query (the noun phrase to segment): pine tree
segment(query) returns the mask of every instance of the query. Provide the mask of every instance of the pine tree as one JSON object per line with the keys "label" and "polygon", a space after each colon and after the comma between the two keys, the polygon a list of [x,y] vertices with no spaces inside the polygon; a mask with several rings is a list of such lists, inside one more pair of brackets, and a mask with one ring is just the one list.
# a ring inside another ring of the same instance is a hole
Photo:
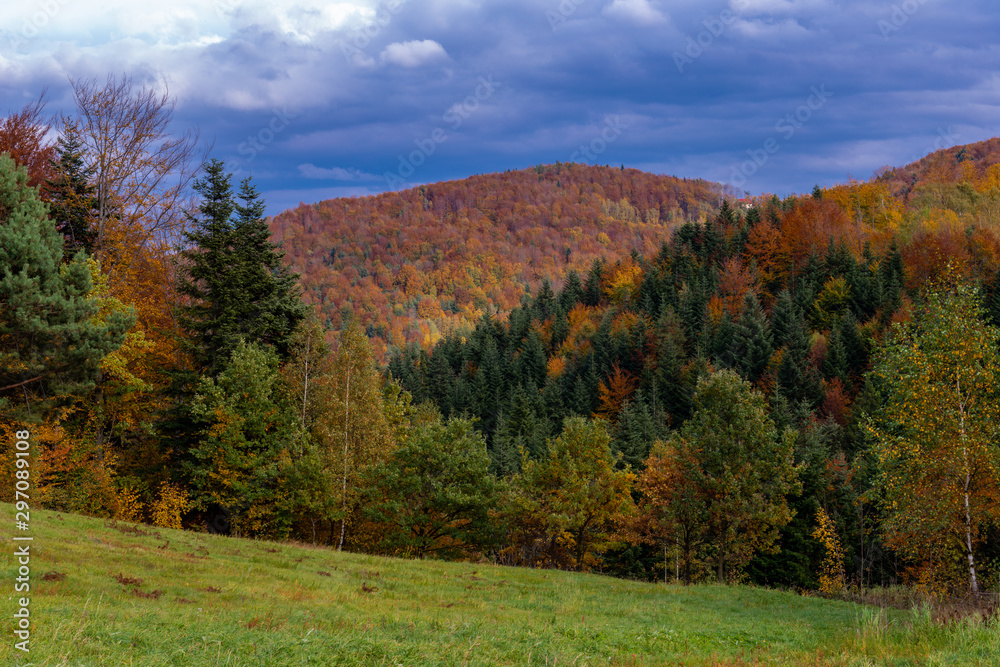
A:
{"label": "pine tree", "polygon": [[822,367],[823,377],[828,380],[839,378],[845,388],[851,388],[850,374],[848,367],[847,353],[839,326],[835,326],[828,335],[826,353]]}
{"label": "pine tree", "polygon": [[282,253],[269,240],[270,233],[263,217],[264,205],[248,178],[242,182],[239,198],[243,204],[234,203],[230,182],[222,161],[214,160],[205,165],[206,177],[195,182],[195,189],[201,195],[200,216],[192,219],[196,229],[184,235],[190,246],[181,253],[185,261],[178,290],[194,302],[181,309],[181,323],[195,342],[192,352],[200,368],[213,377],[221,371],[241,339],[273,346],[281,358],[287,356],[290,339],[298,322],[304,318],[306,309],[297,296],[296,277],[281,264]]}
{"label": "pine tree", "polygon": [[31,399],[49,399],[61,395],[81,395],[92,387],[103,358],[121,347],[135,319],[133,312],[114,312],[104,316],[99,315],[99,305],[90,295],[92,288],[91,269],[81,252],[63,267],[63,240],[38,197],[36,188],[28,186],[26,170],[17,167],[8,155],[0,153],[0,408],[9,409],[9,400],[23,401],[28,412],[32,409]]}

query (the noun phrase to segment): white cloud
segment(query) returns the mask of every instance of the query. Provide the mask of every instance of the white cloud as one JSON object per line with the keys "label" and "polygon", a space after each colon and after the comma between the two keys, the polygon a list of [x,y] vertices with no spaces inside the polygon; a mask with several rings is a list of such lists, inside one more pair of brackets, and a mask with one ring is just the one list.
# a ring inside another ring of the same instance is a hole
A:
{"label": "white cloud", "polygon": [[794,19],[789,18],[781,21],[767,21],[758,19],[750,20],[737,20],[734,25],[735,31],[751,39],[785,39],[805,37],[812,33]]}
{"label": "white cloud", "polygon": [[343,181],[368,181],[379,180],[379,176],[367,173],[354,168],[350,168],[346,169],[338,167],[326,168],[318,167],[310,163],[305,163],[298,166],[299,173],[305,178],[316,179],[325,179]]}
{"label": "white cloud", "polygon": [[817,10],[828,9],[830,4],[829,0],[730,0],[730,7],[735,11],[746,14],[800,14]]}
{"label": "white cloud", "polygon": [[611,4],[604,8],[603,13],[607,16],[645,25],[659,25],[667,22],[667,17],[652,6],[648,0],[614,0]]}
{"label": "white cloud", "polygon": [[426,63],[447,58],[447,54],[444,48],[437,42],[433,40],[413,41],[390,43],[380,54],[381,61],[385,64],[390,64],[410,68],[417,67]]}

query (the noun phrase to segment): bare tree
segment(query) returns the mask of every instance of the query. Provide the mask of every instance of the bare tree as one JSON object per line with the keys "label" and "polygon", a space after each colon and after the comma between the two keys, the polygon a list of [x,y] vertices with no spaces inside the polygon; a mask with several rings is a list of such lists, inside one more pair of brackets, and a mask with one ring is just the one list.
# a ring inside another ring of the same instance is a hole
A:
{"label": "bare tree", "polygon": [[94,169],[98,200],[96,254],[115,279],[114,265],[129,266],[151,243],[169,244],[177,241],[186,219],[185,209],[189,199],[189,186],[202,161],[197,154],[198,133],[192,130],[176,136],[169,131],[175,105],[164,82],[160,90],[135,84],[129,75],[110,75],[102,85],[93,79],[71,79],[79,116],[76,121],[89,163]]}

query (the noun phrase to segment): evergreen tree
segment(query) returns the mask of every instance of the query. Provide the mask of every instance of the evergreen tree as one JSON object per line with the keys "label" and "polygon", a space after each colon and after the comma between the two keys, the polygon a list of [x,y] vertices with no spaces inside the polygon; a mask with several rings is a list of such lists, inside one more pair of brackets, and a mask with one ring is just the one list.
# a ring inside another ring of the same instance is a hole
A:
{"label": "evergreen tree", "polygon": [[290,508],[286,502],[288,496],[281,484],[292,456],[301,442],[295,417],[297,411],[290,403],[290,396],[280,381],[277,358],[272,350],[240,341],[233,353],[231,361],[217,379],[206,377],[201,380],[192,407],[192,414],[204,425],[203,436],[191,452],[195,463],[189,470],[196,509],[209,510],[214,504],[225,508],[232,520],[232,527],[236,535],[284,538],[291,526]]}
{"label": "evergreen tree", "polygon": [[778,370],[778,378],[779,391],[792,403],[797,403],[804,400],[813,406],[819,401],[820,389],[818,375],[813,367],[809,364],[808,357],[811,345],[805,322],[801,318],[792,324],[792,329],[788,336],[788,341],[784,348],[781,363]]}
{"label": "evergreen tree", "polygon": [[736,363],[734,340],[736,332],[736,327],[728,313],[723,311],[718,322],[713,325],[707,323],[706,328],[711,327],[711,334],[708,338],[709,345],[708,352],[710,357],[718,368],[732,368]]}
{"label": "evergreen tree", "polygon": [[987,323],[996,326],[1000,326],[1000,270],[998,270],[985,285],[985,295],[984,297],[985,315]]}
{"label": "evergreen tree", "polygon": [[89,255],[93,254],[97,238],[97,233],[94,222],[98,205],[96,186],[92,184],[95,169],[85,163],[84,148],[76,126],[68,123],[56,146],[57,159],[52,162],[53,177],[45,184],[44,195],[49,204],[50,216],[59,232],[63,235],[67,258],[82,250]]}
{"label": "evergreen tree", "polygon": [[556,307],[553,317],[553,320],[550,331],[550,342],[549,353],[555,353],[569,335],[569,327],[566,312],[561,305]]}
{"label": "evergreen tree", "polygon": [[565,312],[569,312],[575,305],[583,300],[584,296],[584,288],[578,273],[574,270],[570,270],[567,275],[565,282],[558,298],[559,305]]}
{"label": "evergreen tree", "polygon": [[242,182],[239,197],[242,204],[234,202],[230,182],[222,161],[215,160],[205,165],[206,177],[195,182],[195,190],[201,195],[200,216],[192,219],[196,229],[184,235],[190,246],[181,253],[185,261],[179,287],[180,292],[192,300],[192,304],[181,309],[181,323],[195,342],[192,352],[199,367],[212,376],[218,374],[241,339],[273,346],[281,358],[287,356],[290,339],[298,322],[305,317],[306,308],[298,299],[296,279],[281,263],[282,253],[269,240],[270,232],[263,217],[264,205],[248,178]]}
{"label": "evergreen tree", "polygon": [[611,438],[612,453],[621,455],[619,461],[619,469],[626,465],[636,472],[644,469],[652,444],[664,435],[662,427],[657,422],[644,397],[641,388],[631,400],[627,401],[619,414],[618,420],[612,429]]}
{"label": "evergreen tree", "polygon": [[542,321],[546,320],[552,313],[556,302],[556,297],[552,290],[551,285],[548,279],[544,279],[538,293],[535,298],[533,306],[533,313],[534,317]]}
{"label": "evergreen tree", "polygon": [[840,326],[835,326],[828,335],[826,353],[822,367],[823,377],[828,380],[839,378],[846,389],[851,387],[850,375],[848,366],[847,353],[843,340]]}
{"label": "evergreen tree", "polygon": [[543,345],[536,331],[532,330],[526,337],[520,347],[520,351],[516,366],[517,381],[524,383],[531,381],[536,387],[545,385],[547,373],[547,361]]}
{"label": "evergreen tree", "polygon": [[868,347],[863,338],[857,321],[851,313],[847,313],[838,324],[837,333],[844,347],[846,366],[849,377],[860,378],[867,369],[869,362],[869,352]]}
{"label": "evergreen tree", "polygon": [[429,357],[426,374],[428,391],[431,399],[440,411],[443,418],[447,419],[452,415],[453,409],[452,402],[454,387],[454,375],[446,357],[446,352],[443,347],[437,346]]}
{"label": "evergreen tree", "polygon": [[672,309],[668,309],[657,324],[657,335],[658,339],[655,370],[653,374],[655,393],[673,424],[678,424],[687,419],[690,414],[693,387],[685,386],[683,369],[685,345],[683,327],[679,318]]}
{"label": "evergreen tree", "polygon": [[47,216],[45,204],[39,200],[36,188],[28,186],[27,173],[6,154],[0,154],[0,409],[10,409],[10,400],[23,401],[26,411],[31,412],[31,399],[50,399],[60,396],[81,395],[93,387],[102,359],[121,347],[135,319],[133,312],[116,312],[100,315],[98,302],[91,298],[92,269],[80,252],[63,267],[63,239]]}
{"label": "evergreen tree", "polygon": [[802,318],[801,314],[788,290],[784,289],[778,293],[771,317],[771,328],[774,346],[778,348],[788,345],[792,339],[798,325]]}
{"label": "evergreen tree", "polygon": [[488,337],[485,341],[473,383],[473,392],[476,402],[476,414],[480,419],[480,427],[489,438],[495,431],[497,417],[506,392],[506,375],[502,358],[493,337]]}
{"label": "evergreen tree", "polygon": [[736,324],[734,335],[731,344],[730,353],[735,362],[735,367],[741,375],[755,384],[765,373],[773,351],[773,342],[765,315],[755,294],[749,292],[745,298],[740,318]]}
{"label": "evergreen tree", "polygon": [[599,305],[602,297],[602,288],[601,284],[603,273],[603,262],[598,258],[593,264],[583,288],[583,301],[585,305],[591,306],[595,306]]}

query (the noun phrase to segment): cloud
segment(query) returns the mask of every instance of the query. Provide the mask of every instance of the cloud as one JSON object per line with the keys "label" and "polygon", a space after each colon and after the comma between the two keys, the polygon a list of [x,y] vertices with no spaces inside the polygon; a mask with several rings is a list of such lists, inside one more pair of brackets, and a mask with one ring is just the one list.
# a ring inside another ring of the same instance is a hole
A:
{"label": "cloud", "polygon": [[812,33],[793,19],[789,18],[778,22],[757,19],[751,20],[737,20],[734,25],[735,31],[751,39],[763,40],[804,38]]}
{"label": "cloud", "polygon": [[611,4],[604,8],[603,13],[607,16],[644,25],[659,25],[667,22],[667,17],[652,6],[648,0],[614,0]]}
{"label": "cloud", "polygon": [[416,41],[397,42],[387,45],[380,55],[381,63],[410,68],[414,68],[430,62],[444,59],[448,57],[444,48],[437,42],[433,40],[422,40]]}
{"label": "cloud", "polygon": [[379,180],[379,176],[367,173],[354,168],[350,168],[346,169],[338,167],[326,168],[318,167],[310,163],[306,163],[298,165],[298,171],[303,177],[313,179],[325,179],[341,181],[350,181],[354,182]]}
{"label": "cloud", "polygon": [[810,13],[822,10],[832,10],[830,0],[730,0],[730,7],[737,12],[749,14],[795,14]]}

